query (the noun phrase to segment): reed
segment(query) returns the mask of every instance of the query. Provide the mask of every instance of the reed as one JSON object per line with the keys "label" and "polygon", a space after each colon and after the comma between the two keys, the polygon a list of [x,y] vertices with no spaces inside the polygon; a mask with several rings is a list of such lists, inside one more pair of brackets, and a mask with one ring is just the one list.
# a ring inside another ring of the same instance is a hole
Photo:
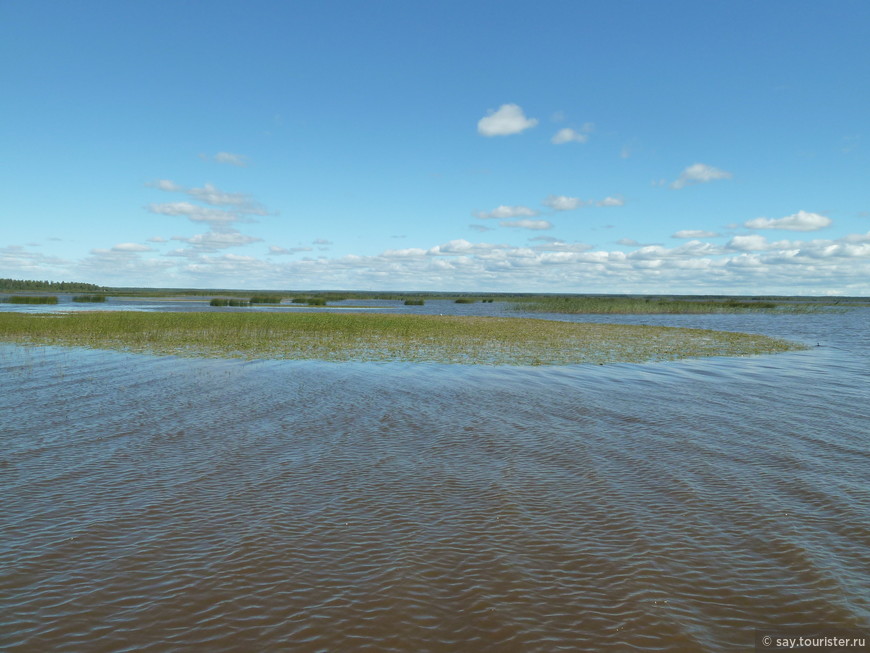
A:
{"label": "reed", "polygon": [[818,308],[807,304],[725,298],[716,299],[708,298],[698,299],[662,297],[600,296],[539,296],[519,299],[514,305],[515,310],[542,313],[583,314],[687,314],[740,313],[761,311],[805,312],[818,310]]}
{"label": "reed", "polygon": [[425,305],[425,301],[422,299],[408,299],[404,301],[404,305],[409,306],[420,306]]}
{"label": "reed", "polygon": [[5,303],[16,304],[57,304],[59,299],[55,296],[32,296],[15,295],[4,297],[2,301]]}
{"label": "reed", "polygon": [[460,304],[469,304],[474,303],[477,301],[475,299],[469,298],[459,298],[455,300],[455,303]]}
{"label": "reed", "polygon": [[283,297],[279,295],[255,295],[250,297],[249,301],[251,305],[258,304],[281,304]]}
{"label": "reed", "polygon": [[500,365],[550,365],[671,360],[689,357],[764,354],[803,348],[802,345],[751,334],[662,327],[561,322],[538,319],[412,315],[400,314],[197,312],[150,312],[98,311],[49,316],[10,312],[0,313],[0,340],[35,345],[66,345],[147,353],[234,358],[315,359],[327,361],[404,361]]}
{"label": "reed", "polygon": [[217,307],[245,307],[250,306],[250,302],[245,300],[222,298],[214,298],[210,300],[210,306]]}
{"label": "reed", "polygon": [[106,295],[77,295],[72,297],[72,302],[91,303],[102,303],[106,302]]}

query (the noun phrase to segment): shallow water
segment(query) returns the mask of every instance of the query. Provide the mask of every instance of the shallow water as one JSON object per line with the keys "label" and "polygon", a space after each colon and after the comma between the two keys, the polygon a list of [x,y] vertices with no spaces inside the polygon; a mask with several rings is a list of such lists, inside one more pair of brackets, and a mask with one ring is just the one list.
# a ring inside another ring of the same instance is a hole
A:
{"label": "shallow water", "polygon": [[[526,368],[443,365],[194,360],[59,348],[0,346],[0,615],[0,649],[11,651],[257,651],[448,651],[751,650],[755,628],[817,625],[870,629],[870,308],[806,315],[561,317],[748,331],[822,345],[807,351],[750,358],[693,360],[663,364]],[[496,305],[457,305],[459,310],[504,310]]]}

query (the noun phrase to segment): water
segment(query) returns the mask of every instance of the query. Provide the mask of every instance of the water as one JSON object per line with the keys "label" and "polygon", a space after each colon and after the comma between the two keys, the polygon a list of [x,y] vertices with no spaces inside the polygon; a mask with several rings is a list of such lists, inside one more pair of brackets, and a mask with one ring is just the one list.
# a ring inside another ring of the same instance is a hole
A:
{"label": "water", "polygon": [[[59,348],[0,347],[0,649],[7,651],[453,651],[752,650],[754,629],[814,625],[870,629],[870,308],[815,315],[630,316],[602,320],[753,331],[819,345],[807,351],[742,359],[708,359],[659,364],[539,368],[436,365],[194,360]],[[496,305],[458,305],[456,310],[503,311]]]}

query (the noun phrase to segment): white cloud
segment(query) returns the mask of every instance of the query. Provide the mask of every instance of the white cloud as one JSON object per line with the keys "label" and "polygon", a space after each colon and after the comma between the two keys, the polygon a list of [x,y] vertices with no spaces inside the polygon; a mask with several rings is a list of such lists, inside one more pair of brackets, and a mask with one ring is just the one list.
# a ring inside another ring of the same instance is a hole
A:
{"label": "white cloud", "polygon": [[[573,253],[586,252],[592,249],[591,245],[583,243],[567,243],[556,240],[543,244],[533,246],[533,250],[537,252],[564,252]],[[535,240],[539,239],[531,239]]]}
{"label": "white cloud", "polygon": [[583,201],[579,198],[575,197],[550,195],[542,201],[542,204],[550,208],[555,211],[564,211],[577,209],[583,205]]}
{"label": "white cloud", "polygon": [[176,254],[180,252],[194,251],[195,252],[213,252],[222,249],[247,245],[252,243],[261,241],[262,239],[243,234],[234,229],[223,229],[219,231],[214,230],[189,237],[173,236],[173,240],[185,242],[192,246],[193,250],[176,250]]}
{"label": "white cloud", "polygon": [[192,188],[184,190],[189,196],[199,201],[215,206],[227,206],[231,207],[235,210],[248,214],[267,215],[268,212],[248,194],[222,191],[210,184],[206,183],[202,188]]}
{"label": "white cloud", "polygon": [[765,250],[769,247],[766,238],[761,235],[739,235],[731,238],[725,247],[732,249],[746,251],[758,251]]}
{"label": "white cloud", "polygon": [[210,160],[217,163],[232,165],[240,167],[244,167],[248,165],[248,157],[244,155],[225,152],[219,152],[213,156],[201,155],[202,159]]}
{"label": "white cloud", "polygon": [[830,225],[833,222],[828,218],[819,214],[807,212],[801,210],[794,214],[782,218],[776,219],[765,218],[761,217],[745,222],[743,226],[753,229],[777,229],[797,231],[813,231],[821,229]]}
{"label": "white cloud", "polygon": [[164,191],[171,192],[183,192],[184,188],[180,186],[169,180],[156,180],[156,181],[145,184]]}
{"label": "white cloud", "polygon": [[158,236],[154,236],[156,237],[148,238],[148,242],[159,243],[165,243],[169,241],[166,238]]}
{"label": "white cloud", "polygon": [[549,221],[543,220],[539,220],[521,219],[523,220],[507,221],[503,221],[499,224],[504,227],[529,229],[534,230],[543,230],[550,229],[554,226]]}
{"label": "white cloud", "polygon": [[533,217],[539,214],[538,212],[528,207],[519,205],[513,206],[502,205],[488,212],[483,212],[477,211],[472,214],[479,219],[506,219],[518,217]]}
{"label": "white cloud", "polygon": [[269,246],[268,251],[268,255],[289,255],[302,252],[308,252],[315,251],[310,247],[299,247],[287,248],[276,246]]}
{"label": "white cloud", "polygon": [[122,243],[114,245],[110,250],[117,252],[149,252],[154,250],[150,247],[144,245],[136,243],[131,243]]}
{"label": "white cloud", "polygon": [[477,224],[468,225],[470,229],[481,233],[483,232],[496,230],[494,228],[485,225]]}
{"label": "white cloud", "polygon": [[503,104],[497,111],[489,110],[488,115],[478,121],[478,133],[488,137],[518,134],[538,124],[538,120],[527,118],[524,113],[522,108],[515,104]]}
{"label": "white cloud", "polygon": [[721,235],[715,232],[704,230],[679,230],[670,237],[677,239],[686,239],[709,238],[717,237],[717,236]]}
{"label": "white cloud", "polygon": [[187,188],[169,180],[157,180],[146,185],[163,191],[187,194],[192,199],[214,206],[218,206],[235,212],[240,215],[269,215],[268,210],[255,200],[251,195],[244,193],[222,191],[213,185],[208,183],[204,184],[201,188]]}
{"label": "white cloud", "polygon": [[148,211],[160,215],[183,216],[194,222],[204,222],[213,225],[223,225],[238,221],[243,218],[237,213],[214,208],[200,206],[187,202],[173,202],[171,203],[158,204],[152,203],[145,207]]}
{"label": "white cloud", "polygon": [[551,142],[558,145],[572,142],[585,143],[588,141],[588,134],[582,133],[570,128],[561,129],[552,137]]}
{"label": "white cloud", "polygon": [[696,163],[685,168],[678,179],[671,184],[671,188],[676,189],[681,189],[689,185],[700,183],[705,183],[716,180],[724,179],[728,179],[732,177],[732,173],[701,163]]}
{"label": "white cloud", "polygon": [[596,202],[596,206],[603,207],[610,207],[623,206],[626,202],[621,198],[608,196],[601,200]]}

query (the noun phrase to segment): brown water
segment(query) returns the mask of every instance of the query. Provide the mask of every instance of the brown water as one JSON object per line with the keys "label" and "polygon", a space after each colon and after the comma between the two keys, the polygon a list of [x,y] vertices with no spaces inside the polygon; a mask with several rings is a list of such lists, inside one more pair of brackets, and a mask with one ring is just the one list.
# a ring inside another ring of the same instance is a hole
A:
{"label": "brown water", "polygon": [[0,651],[449,651],[752,650],[755,628],[815,625],[870,629],[870,309],[846,313],[804,316],[691,316],[623,318],[628,321],[753,331],[823,344],[809,351],[744,359],[712,359],[663,364],[544,368],[495,368],[437,365],[195,360],[56,348],[0,347]]}

